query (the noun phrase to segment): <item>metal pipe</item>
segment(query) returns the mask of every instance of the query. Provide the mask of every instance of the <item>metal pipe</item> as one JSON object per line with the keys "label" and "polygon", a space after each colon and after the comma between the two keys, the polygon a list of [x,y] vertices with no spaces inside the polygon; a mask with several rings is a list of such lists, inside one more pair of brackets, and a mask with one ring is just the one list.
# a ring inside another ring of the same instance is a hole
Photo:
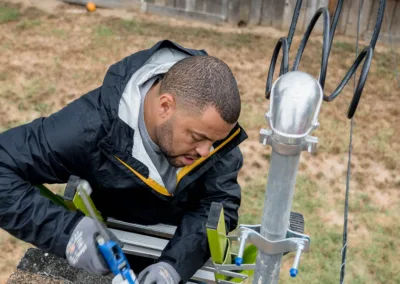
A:
{"label": "metal pipe", "polygon": [[[285,239],[288,227],[296,179],[301,151],[306,150],[313,150],[317,141],[315,137],[309,135],[319,124],[317,120],[323,96],[321,85],[309,74],[298,71],[293,71],[282,75],[273,85],[270,98],[270,108],[266,116],[272,129],[268,130],[262,129],[260,133],[260,143],[272,145],[272,152],[265,197],[265,201],[260,232],[262,236],[270,241],[277,241]],[[282,254],[267,254],[260,250],[257,256],[256,269],[253,284],[278,284]]]}
{"label": "metal pipe", "polygon": [[[267,188],[265,198],[264,210],[262,218],[261,235],[273,241],[284,239],[289,225],[289,217],[294,193],[294,189],[300,156],[300,153],[293,156],[288,156],[272,151],[270,167],[268,177]],[[282,254],[269,255],[260,251],[257,257],[256,269],[253,283],[278,283]]]}

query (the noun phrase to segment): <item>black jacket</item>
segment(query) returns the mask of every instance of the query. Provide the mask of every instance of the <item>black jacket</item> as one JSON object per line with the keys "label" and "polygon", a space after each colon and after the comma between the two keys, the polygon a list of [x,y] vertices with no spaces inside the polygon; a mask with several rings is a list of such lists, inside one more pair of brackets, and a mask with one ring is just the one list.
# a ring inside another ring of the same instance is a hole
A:
{"label": "black jacket", "polygon": [[237,182],[237,175],[242,165],[242,156],[237,145],[247,137],[243,130],[238,124],[228,138],[214,144],[215,153],[195,166],[181,171],[175,194],[171,197],[161,186],[153,186],[154,181],[149,178],[149,168],[132,155],[135,130],[119,117],[119,109],[122,95],[131,77],[158,51],[164,48],[184,54],[185,56],[206,55],[205,51],[186,49],[170,41],[161,41],[150,49],[141,51],[127,57],[110,67],[101,86],[69,104],[59,111],[46,118],[40,118],[0,134],[0,226],[16,237],[60,256],[64,256],[66,245],[74,227],[82,217],[83,213],[68,211],[42,196],[33,185],[45,183],[66,183],[70,175],[76,175],[89,181],[93,188],[92,197],[96,206],[104,216],[143,224],[166,223],[178,225],[177,232],[163,252],[160,260],[168,262],[173,265],[185,282],[199,269],[210,256],[208,246],[205,225],[211,202],[223,202],[227,227],[230,232],[237,226],[240,201],[240,188]]}

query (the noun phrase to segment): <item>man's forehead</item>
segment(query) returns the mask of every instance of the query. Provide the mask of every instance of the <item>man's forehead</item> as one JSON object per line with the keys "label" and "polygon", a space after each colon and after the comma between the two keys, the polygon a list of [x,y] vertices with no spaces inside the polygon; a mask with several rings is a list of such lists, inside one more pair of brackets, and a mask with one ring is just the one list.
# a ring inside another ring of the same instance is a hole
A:
{"label": "man's forehead", "polygon": [[199,115],[187,112],[186,115],[186,120],[188,127],[191,132],[199,135],[206,139],[214,141],[220,140],[225,138],[235,126],[235,123],[231,124],[224,121],[218,111],[213,107],[208,107]]}
{"label": "man's forehead", "polygon": [[219,126],[217,122],[211,125],[208,125],[199,121],[199,123],[192,126],[190,129],[192,133],[199,136],[204,139],[206,139],[212,141],[216,141],[221,140],[228,136],[234,126],[235,125],[231,125],[224,122],[220,124]]}

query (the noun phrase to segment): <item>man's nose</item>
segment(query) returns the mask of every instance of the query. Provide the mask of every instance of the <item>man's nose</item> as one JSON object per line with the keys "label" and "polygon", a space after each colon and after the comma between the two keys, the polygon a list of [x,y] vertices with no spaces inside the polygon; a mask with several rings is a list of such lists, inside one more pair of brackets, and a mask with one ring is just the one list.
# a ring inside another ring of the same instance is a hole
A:
{"label": "man's nose", "polygon": [[211,140],[210,142],[206,142],[199,144],[197,148],[196,147],[196,151],[200,156],[205,158],[205,157],[209,156],[212,145],[212,144]]}

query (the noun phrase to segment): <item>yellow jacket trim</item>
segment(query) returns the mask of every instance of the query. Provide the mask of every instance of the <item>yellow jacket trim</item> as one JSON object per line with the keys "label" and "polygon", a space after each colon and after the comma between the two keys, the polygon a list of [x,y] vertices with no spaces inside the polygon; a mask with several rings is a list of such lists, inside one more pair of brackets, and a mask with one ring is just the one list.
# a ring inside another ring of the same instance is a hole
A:
{"label": "yellow jacket trim", "polygon": [[123,161],[117,157],[115,155],[115,158],[131,171],[145,183],[150,187],[157,191],[157,192],[166,196],[172,196],[172,194],[168,192],[168,190],[164,187],[157,183],[157,182],[150,178],[146,178],[144,177],[139,173]]}
{"label": "yellow jacket trim", "polygon": [[239,128],[227,139],[217,147],[206,157],[202,157],[197,160],[193,164],[183,167],[177,176],[177,185],[181,179],[192,170],[201,163],[209,157],[218,151],[228,143],[235,137],[240,133],[241,129]]}
{"label": "yellow jacket trim", "polygon": [[[227,139],[217,147],[206,157],[202,157],[197,160],[193,164],[183,167],[177,176],[177,185],[181,179],[196,167],[204,161],[209,157],[214,154],[218,151],[228,143],[235,137],[240,133],[241,129],[239,128]],[[159,193],[166,196],[173,196],[166,188],[162,186],[154,180],[150,178],[146,178],[139,173],[126,163],[120,159],[116,156],[114,157],[120,162],[138,177],[145,183],[150,187],[155,190]]]}

